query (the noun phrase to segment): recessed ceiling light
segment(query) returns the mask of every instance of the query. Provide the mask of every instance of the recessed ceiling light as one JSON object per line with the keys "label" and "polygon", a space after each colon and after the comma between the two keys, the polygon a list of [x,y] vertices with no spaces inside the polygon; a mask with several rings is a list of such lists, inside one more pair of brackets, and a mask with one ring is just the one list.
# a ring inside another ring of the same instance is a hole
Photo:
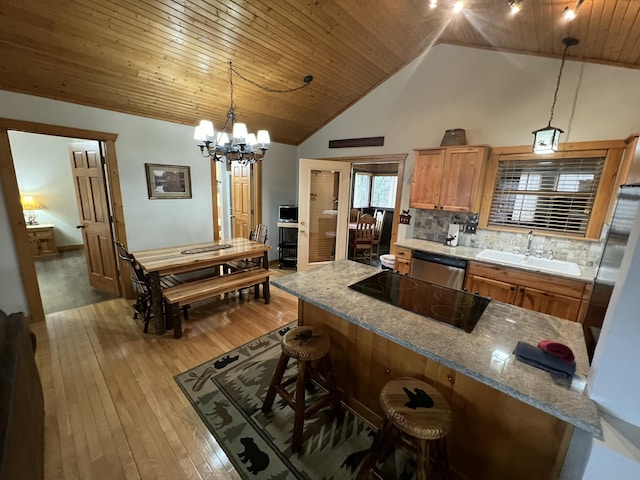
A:
{"label": "recessed ceiling light", "polygon": [[510,13],[513,15],[517,14],[521,9],[520,3],[521,5],[522,1],[523,0],[509,0],[508,4],[510,8]]}
{"label": "recessed ceiling light", "polygon": [[455,13],[457,13],[463,10],[464,6],[464,4],[462,1],[458,1],[454,4],[453,11]]}

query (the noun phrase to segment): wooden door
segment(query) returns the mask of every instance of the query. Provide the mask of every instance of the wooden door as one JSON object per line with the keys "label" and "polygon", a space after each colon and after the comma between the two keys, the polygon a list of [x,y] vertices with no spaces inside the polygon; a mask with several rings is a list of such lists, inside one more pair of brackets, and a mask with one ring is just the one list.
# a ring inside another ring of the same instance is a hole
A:
{"label": "wooden door", "polygon": [[435,149],[431,150],[416,150],[413,175],[410,194],[410,206],[414,208],[429,209],[435,209],[440,207],[440,193],[445,161],[446,149]]}
{"label": "wooden door", "polygon": [[439,208],[447,211],[470,212],[474,211],[474,205],[480,182],[484,158],[484,147],[475,147],[471,148],[448,148],[446,157],[441,186]]}
{"label": "wooden door", "polygon": [[573,321],[577,321],[581,305],[581,299],[569,297],[564,295],[548,292],[528,287],[520,287],[517,292],[516,305],[527,309],[552,315],[561,318]]}
{"label": "wooden door", "polygon": [[517,288],[515,285],[505,282],[495,280],[480,276],[472,275],[468,275],[465,286],[466,290],[472,293],[477,293],[483,296],[490,297],[495,300],[510,304],[514,304],[516,298]]}
{"label": "wooden door", "polygon": [[90,286],[119,296],[119,287],[109,203],[107,193],[103,158],[100,151],[100,146],[98,142],[70,143],[69,149],[78,208],[88,271]]}
{"label": "wooden door", "polygon": [[253,203],[251,169],[251,165],[242,165],[238,162],[233,162],[231,167],[232,171],[232,229],[233,237],[238,238],[249,238],[252,227],[252,205]]}

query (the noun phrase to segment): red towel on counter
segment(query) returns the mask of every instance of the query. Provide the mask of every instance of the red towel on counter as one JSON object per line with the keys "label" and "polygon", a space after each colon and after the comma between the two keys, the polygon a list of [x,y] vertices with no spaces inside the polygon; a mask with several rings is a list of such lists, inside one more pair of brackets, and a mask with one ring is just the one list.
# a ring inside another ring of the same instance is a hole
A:
{"label": "red towel on counter", "polygon": [[558,358],[566,362],[567,363],[571,363],[575,361],[574,355],[571,349],[567,346],[563,344],[549,340],[543,340],[538,343],[538,347],[545,352]]}

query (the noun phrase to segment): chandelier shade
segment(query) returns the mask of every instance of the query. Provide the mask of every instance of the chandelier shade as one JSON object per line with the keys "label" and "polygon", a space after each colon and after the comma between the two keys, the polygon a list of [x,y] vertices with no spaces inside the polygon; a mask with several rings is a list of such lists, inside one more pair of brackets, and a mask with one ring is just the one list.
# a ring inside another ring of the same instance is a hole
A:
{"label": "chandelier shade", "polygon": [[[249,83],[271,93],[284,93],[296,91],[308,85],[313,79],[312,75],[305,76],[303,85],[287,90],[275,90],[260,85],[244,77],[233,68],[232,62],[229,62],[230,104],[222,130],[216,132],[213,123],[208,120],[201,120],[199,125],[195,127],[194,138],[200,142],[198,146],[203,157],[216,161],[229,163],[237,161],[244,165],[254,163],[263,159],[269,147],[270,137],[267,129],[258,130],[257,135],[248,131],[246,124],[241,122],[237,122],[233,92],[233,73]],[[226,132],[229,127],[230,133]]]}

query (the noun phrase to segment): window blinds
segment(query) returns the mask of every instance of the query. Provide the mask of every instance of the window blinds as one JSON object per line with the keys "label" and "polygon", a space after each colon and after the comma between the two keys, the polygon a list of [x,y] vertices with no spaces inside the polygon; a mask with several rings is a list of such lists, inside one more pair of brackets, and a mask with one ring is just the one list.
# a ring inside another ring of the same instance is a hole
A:
{"label": "window blinds", "polygon": [[499,160],[496,179],[488,222],[490,226],[501,226],[520,227],[584,237],[586,232],[606,157],[598,157],[506,159]]}

